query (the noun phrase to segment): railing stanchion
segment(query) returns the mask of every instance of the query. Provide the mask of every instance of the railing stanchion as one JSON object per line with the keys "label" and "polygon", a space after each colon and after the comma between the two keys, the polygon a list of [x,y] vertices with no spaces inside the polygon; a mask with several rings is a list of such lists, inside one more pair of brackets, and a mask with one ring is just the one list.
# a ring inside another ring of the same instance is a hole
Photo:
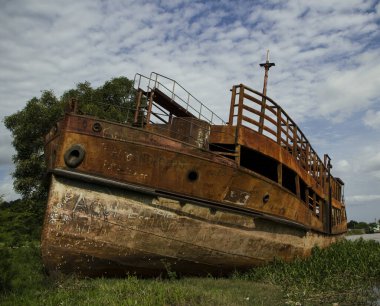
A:
{"label": "railing stanchion", "polygon": [[233,125],[234,113],[235,109],[236,93],[236,86],[233,86],[232,89],[231,98],[230,113],[229,120],[228,124],[231,126]]}
{"label": "railing stanchion", "polygon": [[280,146],[281,144],[281,115],[282,111],[280,107],[278,105],[277,110],[277,142]]}

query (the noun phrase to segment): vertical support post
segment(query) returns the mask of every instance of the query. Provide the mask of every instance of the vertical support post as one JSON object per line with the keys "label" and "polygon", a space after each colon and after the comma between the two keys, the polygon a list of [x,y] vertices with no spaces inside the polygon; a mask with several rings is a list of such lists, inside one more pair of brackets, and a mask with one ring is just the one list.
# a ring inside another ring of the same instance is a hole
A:
{"label": "vertical support post", "polygon": [[231,97],[231,103],[230,107],[229,120],[228,125],[232,126],[233,125],[234,113],[235,108],[236,94],[236,86],[233,86],[231,92],[232,90]]}
{"label": "vertical support post", "polygon": [[287,116],[286,121],[286,145],[288,152],[289,150],[289,119]]}
{"label": "vertical support post", "polygon": [[175,89],[175,82],[173,82],[172,96],[172,99],[174,102],[175,98],[174,100],[175,93],[174,95]]}
{"label": "vertical support post", "polygon": [[140,110],[141,100],[142,96],[142,92],[139,88],[136,98],[136,106],[134,118],[134,124],[137,124],[138,122],[138,118]]}
{"label": "vertical support post", "polygon": [[245,85],[241,84],[238,86],[240,87],[239,92],[239,101],[238,106],[237,123],[237,127],[240,127],[242,122],[243,105],[244,99],[244,86]]}
{"label": "vertical support post", "polygon": [[171,113],[169,113],[168,124],[171,124],[172,122],[173,114]]}
{"label": "vertical support post", "polygon": [[306,204],[308,207],[309,209],[309,187],[306,187],[305,190],[305,200]]}
{"label": "vertical support post", "polygon": [[298,139],[297,134],[297,127],[294,123],[293,126],[293,156],[296,157],[297,157],[298,152],[297,149],[297,143]]}
{"label": "vertical support post", "polygon": [[265,117],[266,101],[266,96],[263,96],[262,98],[260,114],[259,123],[259,127],[258,131],[260,135],[261,134],[263,133],[264,121]]}
{"label": "vertical support post", "polygon": [[306,144],[305,163],[306,161],[306,170],[308,173],[310,169],[310,165],[309,161],[311,160],[310,155],[310,145],[308,141]]}
{"label": "vertical support post", "polygon": [[149,101],[147,113],[146,120],[146,124],[149,124],[150,122],[151,113],[152,109],[153,99],[154,93],[152,90],[149,95]]}
{"label": "vertical support post", "polygon": [[277,110],[277,144],[280,145],[281,145],[281,122],[282,124],[281,120],[281,116],[282,110],[278,105]]}
{"label": "vertical support post", "polygon": [[327,218],[326,223],[328,233],[332,233],[332,198],[331,179],[331,173],[330,171],[332,167],[331,163],[331,159],[326,153],[324,156],[324,165],[326,170],[327,168],[327,186],[328,190],[327,209]]}
{"label": "vertical support post", "polygon": [[235,139],[235,148],[236,156],[235,161],[236,161],[238,165],[240,165],[241,157],[241,147],[239,143],[240,137],[240,129],[242,122],[242,117],[244,98],[244,88],[243,84],[239,84],[239,99],[238,108],[237,119]]}

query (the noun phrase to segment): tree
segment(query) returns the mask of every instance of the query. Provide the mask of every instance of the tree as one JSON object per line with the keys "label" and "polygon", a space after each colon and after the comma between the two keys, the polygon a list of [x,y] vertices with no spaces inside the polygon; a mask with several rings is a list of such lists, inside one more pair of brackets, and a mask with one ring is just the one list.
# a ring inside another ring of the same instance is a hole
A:
{"label": "tree", "polygon": [[80,83],[73,89],[67,90],[58,100],[52,91],[43,91],[40,98],[35,97],[28,101],[25,107],[21,110],[9,116],[4,119],[5,126],[11,131],[13,138],[13,145],[16,151],[13,160],[15,164],[15,170],[13,174],[15,190],[21,194],[23,198],[34,201],[46,200],[49,182],[46,173],[46,168],[43,147],[44,149],[44,137],[59,118],[63,116],[65,107],[70,99],[74,98],[78,101],[79,109],[79,113],[93,115],[105,119],[121,122],[126,122],[132,118],[132,112],[128,110],[133,107],[133,82],[124,77],[118,77],[106,82],[101,86],[97,88],[92,88],[89,82]]}
{"label": "tree", "polygon": [[350,229],[354,229],[359,227],[356,226],[358,226],[358,222],[354,220],[352,220],[347,223],[347,227]]}

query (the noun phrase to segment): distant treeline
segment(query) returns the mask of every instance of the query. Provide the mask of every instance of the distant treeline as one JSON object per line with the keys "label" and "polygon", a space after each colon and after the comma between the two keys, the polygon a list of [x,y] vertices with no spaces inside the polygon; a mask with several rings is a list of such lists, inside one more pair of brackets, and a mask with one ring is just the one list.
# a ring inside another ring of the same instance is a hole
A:
{"label": "distant treeline", "polygon": [[378,232],[380,229],[380,223],[378,222],[374,222],[368,223],[360,221],[360,222],[353,220],[352,220],[347,223],[347,225],[348,229],[353,230],[359,230],[359,229],[363,230],[367,233],[371,233]]}

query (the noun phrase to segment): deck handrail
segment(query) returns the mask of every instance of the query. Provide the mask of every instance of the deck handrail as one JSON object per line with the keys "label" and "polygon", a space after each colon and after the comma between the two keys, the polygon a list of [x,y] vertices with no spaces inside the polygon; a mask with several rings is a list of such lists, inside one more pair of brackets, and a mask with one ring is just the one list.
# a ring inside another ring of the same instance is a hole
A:
{"label": "deck handrail", "polygon": [[[157,73],[152,71],[149,77],[136,73],[134,80],[134,88],[138,89],[142,87],[141,81],[145,79],[146,84],[147,92],[154,90],[155,88],[160,89],[164,89],[170,98],[174,101],[185,106],[186,110],[187,110],[196,115],[197,118],[204,120],[211,124],[220,124],[224,125],[227,123],[225,121],[194,96],[180,84],[173,79]],[[185,98],[177,93],[179,87],[185,94]],[[163,83],[165,81],[169,81],[171,89]]]}
{"label": "deck handrail", "polygon": [[[233,86],[232,90],[230,114],[228,125],[244,126],[274,141],[290,153],[295,158],[302,168],[308,172],[314,179],[319,186],[323,188],[328,185],[327,168],[323,161],[318,155],[304,134],[290,117],[274,100],[251,88],[242,84]],[[333,193],[338,183],[334,177],[331,182]],[[247,105],[246,100],[255,103]]]}

